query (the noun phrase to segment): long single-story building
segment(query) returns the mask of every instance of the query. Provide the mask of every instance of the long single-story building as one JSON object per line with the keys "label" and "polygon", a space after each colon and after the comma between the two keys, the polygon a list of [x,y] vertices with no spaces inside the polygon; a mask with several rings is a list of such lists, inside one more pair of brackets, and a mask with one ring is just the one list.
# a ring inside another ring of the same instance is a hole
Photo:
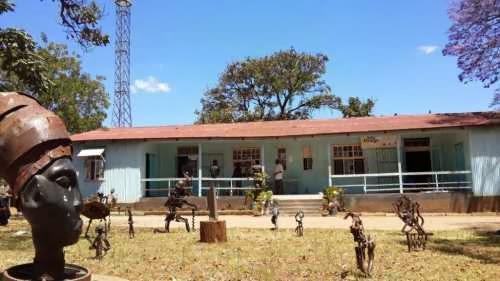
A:
{"label": "long single-story building", "polygon": [[[328,186],[341,186],[348,193],[360,194],[371,193],[404,193],[449,191],[466,192],[475,196],[500,196],[500,112],[465,113],[386,116],[323,120],[301,120],[195,125],[119,128],[101,129],[73,135],[75,164],[79,175],[81,192],[87,197],[98,191],[109,193],[113,188],[121,202],[136,202],[146,197],[165,196],[186,170],[193,175],[193,194],[203,196],[211,183],[217,187],[221,195],[235,196],[252,187],[251,167],[259,164],[268,175],[273,175],[276,158],[284,165],[284,194],[317,194]],[[217,178],[210,177],[210,167],[215,159],[221,171]],[[235,173],[235,167],[242,170]]]}

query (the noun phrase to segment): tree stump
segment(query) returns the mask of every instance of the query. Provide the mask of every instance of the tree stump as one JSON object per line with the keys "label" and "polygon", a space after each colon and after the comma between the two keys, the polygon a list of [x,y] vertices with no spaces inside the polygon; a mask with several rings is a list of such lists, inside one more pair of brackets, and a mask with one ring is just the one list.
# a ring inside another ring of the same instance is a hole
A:
{"label": "tree stump", "polygon": [[226,227],[226,222],[217,220],[218,221],[200,221],[200,242],[211,243],[223,242],[227,242]]}

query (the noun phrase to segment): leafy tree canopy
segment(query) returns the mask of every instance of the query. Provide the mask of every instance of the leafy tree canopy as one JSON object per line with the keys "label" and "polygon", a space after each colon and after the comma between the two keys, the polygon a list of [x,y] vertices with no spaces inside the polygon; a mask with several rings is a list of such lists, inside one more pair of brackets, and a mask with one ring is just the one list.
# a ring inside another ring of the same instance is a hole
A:
{"label": "leafy tree canopy", "polygon": [[365,103],[357,97],[350,97],[347,104],[343,104],[339,105],[339,109],[342,113],[344,118],[357,117],[370,116],[372,115],[372,111],[375,104],[375,101],[371,99],[367,99]]}
{"label": "leafy tree canopy", "polygon": [[[103,84],[104,77],[98,76],[94,78],[81,70],[81,63],[79,57],[68,52],[67,46],[63,44],[49,43],[45,41],[43,47],[37,47],[34,52],[35,56],[44,62],[44,69],[40,74],[47,80],[51,81],[46,91],[33,92],[33,96],[37,98],[42,105],[57,114],[64,120],[68,130],[72,133],[76,133],[95,129],[101,127],[102,123],[106,117],[105,111],[109,106],[109,101],[107,93]],[[0,76],[3,82],[0,86],[3,90],[13,90],[28,91],[33,88],[33,85],[27,84],[14,73],[0,69]]]}
{"label": "leafy tree canopy", "polygon": [[[106,116],[105,110],[109,105],[108,97],[102,82],[104,78],[99,76],[94,79],[88,74],[82,72],[79,58],[74,54],[70,54],[65,45],[53,43],[47,43],[46,36],[42,36],[43,46],[38,46],[29,33],[22,30],[8,27],[0,29],[0,91],[23,91],[37,97],[42,104],[62,117],[71,133],[94,129],[100,127]],[[62,26],[68,31],[68,36],[74,39],[85,49],[94,46],[105,45],[109,43],[109,37],[101,31],[97,25],[102,16],[102,12],[99,7],[94,1],[78,0],[52,0],[59,3],[59,15]],[[0,14],[14,11],[15,5],[7,0],[0,0]]]}
{"label": "leafy tree canopy", "polygon": [[261,120],[277,120],[306,119],[311,118],[313,111],[323,108],[339,109],[341,102],[340,98],[332,94],[331,89],[321,77],[326,71],[327,56],[322,54],[310,54],[299,52],[292,48],[287,50],[277,52],[261,58],[250,58],[229,64],[219,78],[218,85],[206,91],[201,101],[202,109],[195,112],[197,116],[197,123],[218,123],[239,122]]}
{"label": "leafy tree canopy", "polygon": [[[496,0],[458,0],[453,3],[449,11],[449,15],[453,23],[449,30],[449,41],[443,51],[444,55],[456,56],[458,66],[462,71],[459,76],[460,81],[465,83],[476,80],[481,82],[486,89],[498,82],[500,72],[499,68],[500,64],[500,1]],[[500,88],[496,88],[493,104],[500,105]]]}

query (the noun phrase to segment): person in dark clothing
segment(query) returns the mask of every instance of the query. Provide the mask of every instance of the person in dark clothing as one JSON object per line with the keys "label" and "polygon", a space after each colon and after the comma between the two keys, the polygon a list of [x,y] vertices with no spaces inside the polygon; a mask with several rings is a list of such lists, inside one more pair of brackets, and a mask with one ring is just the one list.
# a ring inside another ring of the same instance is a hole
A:
{"label": "person in dark clothing", "polygon": [[[235,163],[235,165],[232,176],[234,178],[239,178],[243,177],[243,175],[241,165],[240,163]],[[240,181],[235,181],[235,187],[240,188],[242,187],[242,182]],[[237,189],[236,194],[240,195],[241,191],[242,190],[238,190]]]}
{"label": "person in dark clothing", "polygon": [[210,168],[210,173],[212,178],[216,178],[219,177],[220,172],[220,168],[219,168],[217,160],[213,160],[212,163],[211,167]]}

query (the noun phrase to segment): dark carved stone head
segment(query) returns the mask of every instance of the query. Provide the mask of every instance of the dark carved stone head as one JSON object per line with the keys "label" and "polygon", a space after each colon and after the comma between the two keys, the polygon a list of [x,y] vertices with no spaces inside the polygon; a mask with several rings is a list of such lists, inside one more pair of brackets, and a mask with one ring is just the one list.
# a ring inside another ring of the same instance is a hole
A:
{"label": "dark carved stone head", "polygon": [[50,237],[50,241],[44,241],[44,243],[48,243],[55,247],[62,247],[74,244],[78,241],[82,226],[82,222],[79,215],[82,207],[82,200],[78,185],[77,177],[72,163],[69,158],[60,158],[54,162],[42,172],[32,177],[23,188],[19,197],[20,197],[23,214],[32,226],[33,236],[35,240]]}
{"label": "dark carved stone head", "polygon": [[63,247],[76,243],[81,232],[82,222],[79,216],[82,208],[82,199],[78,186],[76,173],[71,161],[72,150],[69,135],[64,124],[60,118],[53,113],[45,109],[33,98],[24,94],[15,92],[0,92],[0,176],[6,179],[10,186],[11,192],[18,202],[25,217],[31,225],[35,250],[34,271],[34,280],[46,274],[56,280],[62,280],[64,271],[64,260]]}

